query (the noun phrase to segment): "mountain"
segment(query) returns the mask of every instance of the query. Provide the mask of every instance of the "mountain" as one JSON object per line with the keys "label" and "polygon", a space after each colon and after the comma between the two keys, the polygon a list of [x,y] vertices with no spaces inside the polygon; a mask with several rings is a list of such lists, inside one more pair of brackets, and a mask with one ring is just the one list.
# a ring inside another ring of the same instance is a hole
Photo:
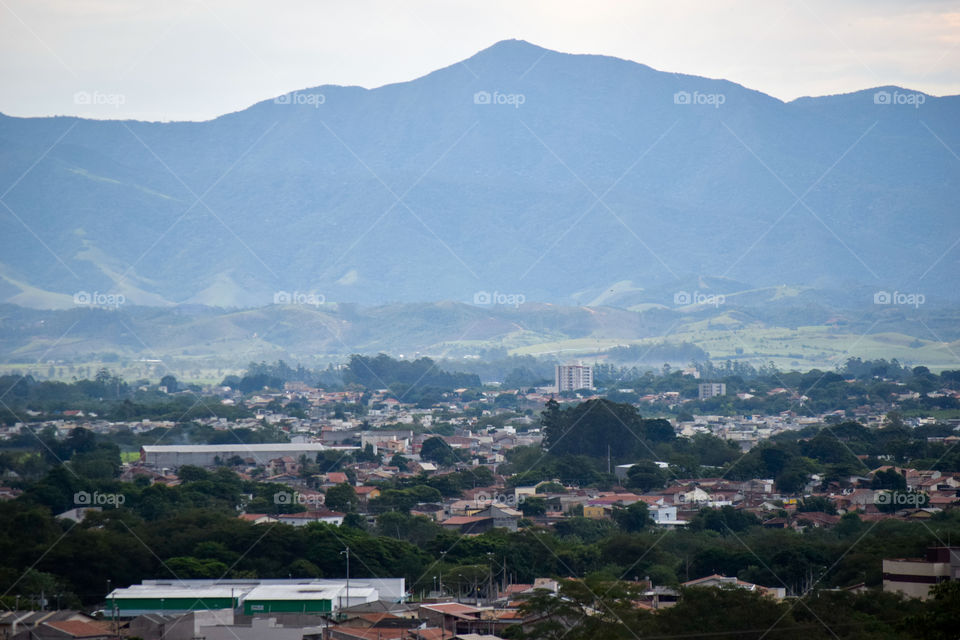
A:
{"label": "mountain", "polygon": [[143,305],[196,304],[255,308],[277,300],[380,303],[451,300],[621,306],[672,305],[677,292],[722,293],[797,284],[871,303],[875,289],[923,292],[928,301],[956,299],[960,227],[956,204],[960,199],[960,96],[935,97],[892,86],[786,103],[731,82],[658,71],[643,65],[610,57],[557,53],[520,41],[503,41],[459,63],[414,80],[376,88],[324,86],[298,91],[207,122],[94,121],[70,117],[0,119],[0,301],[40,308],[69,308],[78,292],[120,295],[128,302]]}

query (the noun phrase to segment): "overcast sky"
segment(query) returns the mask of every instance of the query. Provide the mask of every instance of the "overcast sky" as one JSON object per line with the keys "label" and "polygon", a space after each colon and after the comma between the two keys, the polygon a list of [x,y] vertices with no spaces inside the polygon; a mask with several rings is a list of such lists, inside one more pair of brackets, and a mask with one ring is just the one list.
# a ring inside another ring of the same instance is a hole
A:
{"label": "overcast sky", "polygon": [[[516,37],[558,51],[618,56],[664,70],[728,79],[785,100],[893,84],[937,95],[960,94],[960,0],[824,0],[737,2],[720,0],[645,2],[614,0],[524,2],[520,0],[461,2],[446,0],[337,1],[147,0],[0,0],[0,113],[21,116],[67,114],[91,117],[160,120],[208,119],[290,91],[323,84],[349,84],[369,87],[409,80],[468,57],[500,40]],[[96,104],[77,104],[77,92],[97,95]]]}

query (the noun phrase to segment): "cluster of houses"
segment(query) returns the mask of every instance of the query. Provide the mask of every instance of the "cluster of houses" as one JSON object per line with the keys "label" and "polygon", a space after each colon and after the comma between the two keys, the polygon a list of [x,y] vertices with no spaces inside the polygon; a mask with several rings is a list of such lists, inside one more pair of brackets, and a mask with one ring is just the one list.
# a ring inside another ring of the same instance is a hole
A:
{"label": "cluster of houses", "polygon": [[[354,581],[353,596],[342,602],[345,581],[271,580],[248,585],[236,580],[196,580],[167,584],[155,580],[121,589],[109,595],[102,610],[91,613],[76,611],[7,611],[0,614],[0,640],[110,640],[118,638],[139,638],[143,640],[377,640],[495,640],[503,637],[507,629],[518,625],[525,630],[544,619],[544,614],[525,612],[521,606],[536,592],[559,593],[559,582],[549,578],[538,578],[532,583],[489,583],[488,598],[455,599],[437,591],[415,602],[390,591],[389,585],[403,580]],[[636,607],[652,611],[675,606],[682,592],[637,580],[638,593]],[[783,589],[765,587],[718,574],[683,583],[682,587],[731,587],[764,593],[778,600],[785,596]]]}

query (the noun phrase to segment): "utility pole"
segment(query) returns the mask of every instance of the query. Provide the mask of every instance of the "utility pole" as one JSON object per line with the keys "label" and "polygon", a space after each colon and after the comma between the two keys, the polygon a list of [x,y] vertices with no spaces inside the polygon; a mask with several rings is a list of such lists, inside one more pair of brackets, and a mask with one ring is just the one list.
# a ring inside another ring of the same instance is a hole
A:
{"label": "utility pole", "polygon": [[504,555],[503,562],[503,574],[502,581],[503,585],[502,590],[505,592],[507,588],[507,574],[506,559],[506,555]]}
{"label": "utility pole", "polygon": [[345,550],[340,554],[346,556],[346,593],[347,607],[351,606],[350,605],[350,547],[346,545]]}

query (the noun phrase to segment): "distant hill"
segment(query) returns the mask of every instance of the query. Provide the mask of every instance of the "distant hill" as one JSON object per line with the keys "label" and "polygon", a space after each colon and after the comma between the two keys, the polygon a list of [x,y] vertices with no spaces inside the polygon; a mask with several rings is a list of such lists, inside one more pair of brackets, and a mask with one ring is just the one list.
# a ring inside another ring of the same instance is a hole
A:
{"label": "distant hill", "polygon": [[287,293],[315,300],[372,304],[451,300],[482,303],[496,292],[501,300],[627,307],[672,303],[677,291],[718,293],[784,285],[855,292],[865,305],[874,289],[921,291],[931,300],[957,297],[960,179],[960,96],[932,97],[893,87],[785,102],[727,81],[668,73],[612,57],[556,53],[522,41],[506,41],[419,79],[370,90],[332,85],[303,90],[206,122],[160,123],[0,117],[0,188],[7,190],[0,208],[0,300],[38,308],[70,308],[75,292],[122,294],[129,303],[260,307]]}
{"label": "distant hill", "polygon": [[[224,369],[239,370],[251,362],[282,360],[314,366],[346,362],[349,355],[386,353],[409,360],[423,356],[446,362],[492,361],[511,355],[528,355],[562,362],[580,359],[626,365],[641,363],[658,369],[664,362],[685,366],[694,360],[740,360],[757,367],[773,362],[782,369],[832,368],[852,357],[898,359],[901,363],[956,368],[960,339],[956,308],[888,306],[878,311],[826,307],[809,294],[779,298],[773,289],[764,303],[747,305],[736,302],[738,295],[719,307],[708,305],[674,308],[660,305],[637,311],[608,307],[565,307],[540,303],[484,307],[460,303],[396,304],[371,307],[352,304],[274,305],[253,309],[224,310],[192,305],[167,308],[124,306],[117,309],[81,308],[48,312],[0,303],[0,373],[13,369],[47,375],[49,368],[69,368],[56,374],[65,379],[78,374],[75,367],[96,369],[101,363],[131,378],[174,372],[180,377],[222,379]],[[446,370],[457,371],[457,366],[445,365]]]}

